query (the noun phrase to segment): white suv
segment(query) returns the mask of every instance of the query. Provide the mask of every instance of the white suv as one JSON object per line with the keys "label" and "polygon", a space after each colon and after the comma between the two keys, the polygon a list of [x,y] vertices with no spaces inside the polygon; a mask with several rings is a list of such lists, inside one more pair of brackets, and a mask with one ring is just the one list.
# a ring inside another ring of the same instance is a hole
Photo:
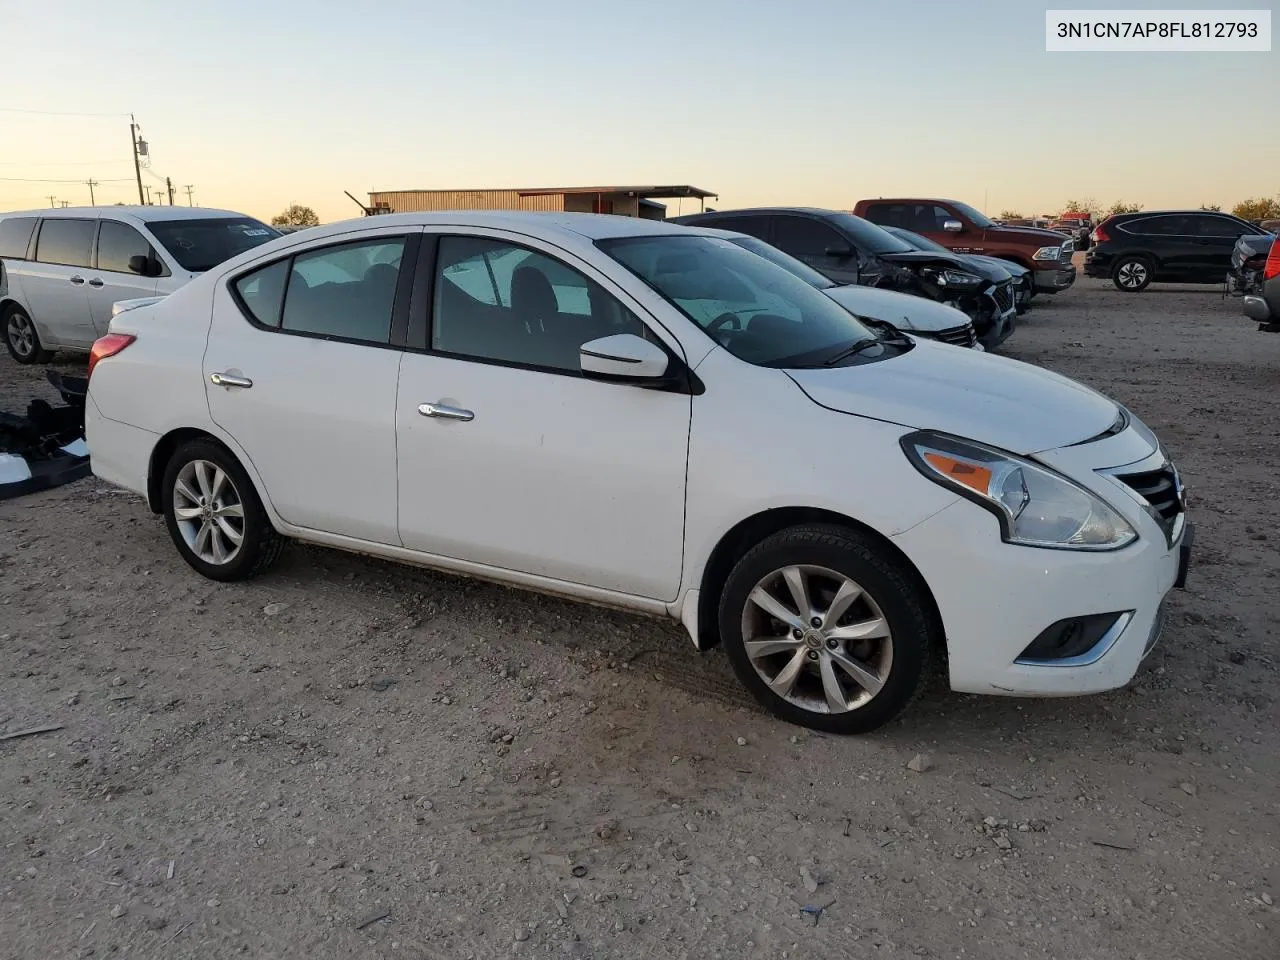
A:
{"label": "white suv", "polygon": [[169,293],[220,262],[280,235],[275,229],[242,214],[214,209],[151,206],[52,209],[0,215],[0,325],[9,352],[18,363],[43,363],[56,350],[88,352],[93,342],[107,331],[114,302]]}
{"label": "white suv", "polygon": [[295,233],[222,264],[163,300],[119,313],[90,356],[86,426],[94,473],[147,497],[186,563],[208,578],[237,581],[265,569],[289,537],[678,619],[700,650],[723,643],[743,684],[782,718],[832,731],[866,731],[896,715],[917,691],[931,656],[945,655],[954,690],[1011,695],[1062,695],[1102,691],[1127,683],[1159,633],[1164,595],[1184,578],[1190,541],[1179,478],[1151,431],[1109,398],[1031,365],[869,327],[801,278],[730,241],[690,227],[604,215],[460,212],[379,216]]}

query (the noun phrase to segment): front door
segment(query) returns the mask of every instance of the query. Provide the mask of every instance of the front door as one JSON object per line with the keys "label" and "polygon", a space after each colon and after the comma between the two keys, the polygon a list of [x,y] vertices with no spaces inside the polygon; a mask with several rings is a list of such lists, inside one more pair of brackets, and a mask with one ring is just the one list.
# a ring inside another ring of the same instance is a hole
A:
{"label": "front door", "polygon": [[1230,269],[1232,252],[1239,237],[1246,233],[1257,232],[1257,228],[1248,228],[1236,221],[1225,216],[1209,214],[1188,216],[1194,230],[1197,259],[1194,267],[1195,277],[1203,282],[1222,282]]}
{"label": "front door", "polygon": [[418,235],[405,236],[401,227],[346,243],[329,241],[218,283],[203,372],[212,419],[232,437],[259,473],[267,496],[283,520],[296,526],[365,541],[397,545],[395,411],[400,349],[392,345],[392,316],[407,313],[408,283],[401,284],[401,263],[411,263]]}
{"label": "front door", "polygon": [[522,237],[518,245],[491,231],[485,236],[442,236],[438,242],[426,353],[406,352],[401,368],[397,414],[400,533],[404,546],[431,554],[647,598],[674,601],[681,581],[686,471],[692,397],[682,394],[582,378],[577,347],[590,339],[626,332],[658,339],[616,296],[555,248]]}
{"label": "front door", "polygon": [[43,220],[39,230],[35,258],[21,265],[21,288],[45,346],[61,346],[87,349],[97,337],[90,316],[86,282],[91,261],[91,249],[97,221],[90,219],[56,218],[51,217]]}
{"label": "front door", "polygon": [[122,222],[104,218],[100,222],[95,258],[96,268],[89,273],[86,285],[92,323],[98,337],[106,333],[110,322],[112,305],[117,301],[150,296],[156,293],[159,278],[143,276],[129,268],[130,258],[136,256],[155,257],[155,252],[148,241],[133,227]]}
{"label": "front door", "polygon": [[778,248],[804,262],[838,284],[855,284],[860,281],[859,256],[850,241],[828,224],[813,218],[790,215],[779,215],[774,220],[772,244]]}

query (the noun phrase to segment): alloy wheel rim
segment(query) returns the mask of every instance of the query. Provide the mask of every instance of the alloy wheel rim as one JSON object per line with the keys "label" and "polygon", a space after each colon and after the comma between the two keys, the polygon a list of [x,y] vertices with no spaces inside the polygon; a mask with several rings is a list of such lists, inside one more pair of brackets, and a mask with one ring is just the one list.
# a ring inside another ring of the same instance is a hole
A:
{"label": "alloy wheel rim", "polygon": [[1120,267],[1119,275],[1122,285],[1129,287],[1134,287],[1140,285],[1146,277],[1146,269],[1142,264],[1136,263],[1126,263]]}
{"label": "alloy wheel rim", "polygon": [[25,315],[18,313],[12,313],[9,318],[7,326],[7,333],[10,343],[18,355],[24,357],[30,356],[34,351],[34,330],[29,319]]}
{"label": "alloy wheel rim", "polygon": [[233,562],[242,548],[245,529],[244,506],[234,482],[224,469],[211,461],[191,460],[183,466],[175,480],[173,492],[173,511],[177,526],[189,549],[204,562],[217,566]]}
{"label": "alloy wheel rim", "polygon": [[862,708],[875,697],[887,682],[893,659],[893,637],[887,620],[877,602],[855,580],[828,568],[812,565],[792,565],[777,569],[761,579],[749,593],[742,615],[742,638],[751,665],[773,693],[795,706],[814,713],[843,714]]}

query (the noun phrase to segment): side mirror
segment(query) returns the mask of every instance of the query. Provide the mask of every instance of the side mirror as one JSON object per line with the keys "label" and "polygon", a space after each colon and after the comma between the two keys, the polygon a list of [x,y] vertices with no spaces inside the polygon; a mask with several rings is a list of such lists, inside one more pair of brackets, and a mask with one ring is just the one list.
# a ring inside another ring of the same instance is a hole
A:
{"label": "side mirror", "polygon": [[834,246],[824,249],[825,256],[834,258],[840,260],[846,260],[855,256],[855,252],[850,246]]}
{"label": "side mirror", "polygon": [[161,268],[159,261],[152,257],[144,255],[134,255],[129,258],[128,267],[130,271],[145,277],[160,276]]}
{"label": "side mirror", "polygon": [[616,334],[586,342],[579,347],[580,367],[584,375],[609,380],[636,382],[661,380],[666,374],[669,366],[669,356],[658,346],[634,334]]}
{"label": "side mirror", "polygon": [[943,231],[950,233],[958,233],[963,231],[963,225],[961,221],[953,219],[944,220],[943,227]]}

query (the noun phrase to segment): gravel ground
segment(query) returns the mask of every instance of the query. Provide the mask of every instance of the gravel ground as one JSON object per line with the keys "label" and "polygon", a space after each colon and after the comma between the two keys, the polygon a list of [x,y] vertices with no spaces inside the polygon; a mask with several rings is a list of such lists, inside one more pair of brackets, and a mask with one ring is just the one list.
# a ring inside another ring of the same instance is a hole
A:
{"label": "gravel ground", "polygon": [[[721,652],[699,657],[674,626],[320,549],[294,547],[269,576],[227,587],[200,579],[176,557],[161,524],[140,502],[92,480],[0,505],[0,732],[60,723],[58,731],[0,743],[0,956],[9,957],[597,957],[833,957],[1146,960],[1280,957],[1280,758],[1277,754],[1277,550],[1276,399],[1280,338],[1260,333],[1213,289],[1158,287],[1136,297],[1084,279],[1070,292],[1038,304],[1003,352],[1084,380],[1127,403],[1158,431],[1186,476],[1199,537],[1188,590],[1175,593],[1167,632],[1129,689],[1086,699],[1029,702],[929,692],[900,721],[862,739],[819,736],[771,720],[741,693]],[[17,410],[44,381],[0,359],[0,407]]]}

